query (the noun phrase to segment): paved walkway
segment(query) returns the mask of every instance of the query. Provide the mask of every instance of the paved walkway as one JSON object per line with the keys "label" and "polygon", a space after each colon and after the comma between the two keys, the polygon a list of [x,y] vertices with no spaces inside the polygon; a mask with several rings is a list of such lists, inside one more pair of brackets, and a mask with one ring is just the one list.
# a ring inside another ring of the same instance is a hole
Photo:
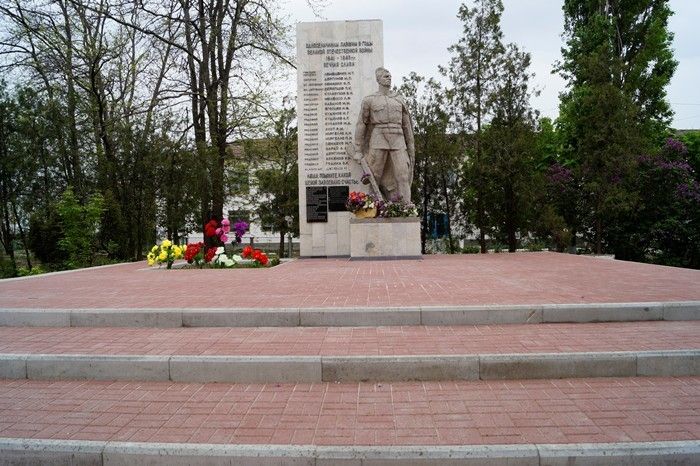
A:
{"label": "paved walkway", "polygon": [[210,270],[160,270],[147,268],[144,262],[15,280],[0,281],[0,309],[17,308],[52,309],[65,308],[225,308],[346,307],[519,304],[691,301],[700,300],[700,271],[564,254],[542,252],[508,254],[426,256],[421,260],[373,261],[350,261],[346,259],[303,259],[269,269]]}
{"label": "paved walkway", "polygon": [[601,352],[700,349],[700,321],[685,322],[645,322],[578,324],[557,324],[485,326],[332,327],[226,328],[25,328],[0,327],[0,353],[11,354],[170,355],[284,356],[415,355]]}
{"label": "paved walkway", "polygon": [[265,385],[225,384],[190,384],[163,382],[114,382],[18,381],[0,380],[0,437],[129,441],[253,444],[368,445],[438,445],[606,442],[689,440],[700,438],[700,377],[678,378],[620,378],[474,382],[271,384]]}

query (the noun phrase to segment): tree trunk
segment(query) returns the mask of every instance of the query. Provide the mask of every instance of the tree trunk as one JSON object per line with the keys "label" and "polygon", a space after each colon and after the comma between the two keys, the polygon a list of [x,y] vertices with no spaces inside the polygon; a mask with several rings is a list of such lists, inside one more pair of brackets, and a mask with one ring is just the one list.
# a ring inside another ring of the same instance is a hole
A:
{"label": "tree trunk", "polygon": [[506,215],[505,224],[507,236],[509,252],[515,252],[517,248],[516,230],[515,211],[515,203],[513,186],[509,184],[506,187]]}
{"label": "tree trunk", "polygon": [[28,249],[26,237],[25,233],[20,221],[17,209],[15,204],[13,202],[12,206],[13,212],[15,218],[15,222],[18,228],[26,256],[27,267],[31,272],[32,268],[32,264],[30,258],[30,253]]}
{"label": "tree trunk", "polygon": [[285,233],[282,229],[282,231],[280,231],[280,239],[278,251],[278,257],[282,258],[284,256],[285,238]]}
{"label": "tree trunk", "polygon": [[13,237],[10,224],[10,212],[7,204],[3,202],[2,209],[2,224],[0,227],[0,242],[2,242],[6,255],[9,257],[14,271],[13,276],[16,275],[17,268],[16,259],[13,246]]}
{"label": "tree trunk", "polygon": [[443,195],[445,198],[446,211],[447,221],[447,225],[446,225],[448,237],[449,244],[448,245],[448,251],[450,254],[454,254],[453,244],[453,240],[451,230],[451,209],[450,200],[447,187],[447,178],[443,172],[442,181]]}
{"label": "tree trunk", "polygon": [[595,217],[595,253],[598,255],[602,254],[602,242],[603,226],[601,214],[602,210],[602,195],[599,194],[597,197]]}
{"label": "tree trunk", "polygon": [[424,160],[423,177],[423,213],[421,235],[421,253],[426,255],[426,241],[428,233],[428,211],[429,199],[428,192],[429,194],[428,185],[428,165],[427,160]]}

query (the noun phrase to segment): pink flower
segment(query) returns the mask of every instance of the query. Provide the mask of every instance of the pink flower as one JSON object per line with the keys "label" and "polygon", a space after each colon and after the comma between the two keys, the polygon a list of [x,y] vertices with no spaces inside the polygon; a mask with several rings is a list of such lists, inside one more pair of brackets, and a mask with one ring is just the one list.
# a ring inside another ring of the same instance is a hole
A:
{"label": "pink flower", "polygon": [[219,236],[219,239],[222,241],[220,242],[226,243],[228,240],[228,236],[225,234],[223,234]]}
{"label": "pink flower", "polygon": [[217,228],[216,231],[216,235],[219,236],[222,234],[222,230],[221,228]]}

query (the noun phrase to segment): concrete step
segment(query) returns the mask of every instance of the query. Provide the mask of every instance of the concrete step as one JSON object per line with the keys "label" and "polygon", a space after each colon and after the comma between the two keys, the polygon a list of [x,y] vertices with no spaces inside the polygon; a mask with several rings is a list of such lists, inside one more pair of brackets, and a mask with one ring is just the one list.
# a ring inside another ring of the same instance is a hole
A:
{"label": "concrete step", "polygon": [[420,327],[416,326],[397,327],[239,328],[0,328],[0,377],[22,379],[167,380],[187,382],[279,382],[457,380],[632,376],[673,376],[700,375],[700,322],[630,322],[622,323]]}
{"label": "concrete step", "polygon": [[657,321],[685,321],[700,320],[700,301],[678,301],[670,302],[592,303],[566,304],[451,306],[352,307],[256,308],[116,308],[41,308],[0,308],[0,326],[109,327],[184,327],[333,326],[439,325],[477,325],[527,323]]}
{"label": "concrete step", "polygon": [[193,384],[169,382],[112,382],[0,380],[0,462],[46,464],[396,464],[548,464],[698,464],[700,457],[700,377],[618,378],[510,381],[280,384]]}

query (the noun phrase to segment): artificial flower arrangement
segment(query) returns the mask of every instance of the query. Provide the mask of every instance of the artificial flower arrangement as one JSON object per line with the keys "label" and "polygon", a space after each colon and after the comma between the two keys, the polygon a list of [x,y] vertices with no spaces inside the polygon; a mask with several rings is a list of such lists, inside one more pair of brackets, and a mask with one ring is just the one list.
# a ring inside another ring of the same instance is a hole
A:
{"label": "artificial flower arrangement", "polygon": [[147,255],[147,259],[149,266],[165,264],[169,270],[170,269],[174,261],[181,258],[185,252],[186,246],[181,247],[173,244],[168,239],[164,239],[160,245],[153,246]]}
{"label": "artificial flower arrangement", "polygon": [[268,256],[263,252],[257,249],[254,249],[252,246],[248,245],[243,248],[242,257],[246,259],[251,259],[262,266],[266,266],[269,261]]}
{"label": "artificial flower arrangement", "polygon": [[393,198],[389,201],[381,201],[377,200],[370,194],[362,192],[351,192],[346,202],[346,208],[357,215],[365,217],[377,217],[381,218],[402,217],[416,217],[418,214],[416,207],[413,203],[406,202],[399,196]]}
{"label": "artificial flower arrangement", "polygon": [[398,217],[418,217],[417,207],[412,203],[406,202],[400,200],[392,202],[390,201],[383,204],[379,210],[379,217],[387,218]]}
{"label": "artificial flower arrangement", "polygon": [[353,191],[349,193],[349,195],[345,205],[346,205],[347,210],[354,213],[363,210],[367,210],[372,209],[376,207],[374,197],[370,194],[362,192]]}
{"label": "artificial flower arrangement", "polygon": [[[189,263],[201,268],[206,265],[213,268],[228,268],[245,263],[244,258],[252,260],[254,265],[265,266],[270,262],[268,256],[263,252],[250,246],[244,247],[242,255],[226,255],[224,245],[228,242],[231,229],[231,222],[227,219],[223,219],[220,223],[213,219],[204,226],[204,242],[190,243],[184,246],[173,245],[168,239],[162,241],[160,246],[154,246],[148,256],[148,264],[151,265],[167,263],[167,268],[171,268],[173,261],[182,258]],[[234,242],[241,244],[243,235],[249,228],[249,223],[239,220],[233,224]]]}
{"label": "artificial flower arrangement", "polygon": [[184,259],[190,264],[194,264],[200,268],[206,263],[210,263],[213,258],[215,252],[215,248],[206,248],[203,242],[199,242],[197,243],[191,243],[187,244],[184,256]]}
{"label": "artificial flower arrangement", "polygon": [[233,255],[229,258],[225,252],[224,247],[218,247],[214,252],[214,257],[211,263],[216,268],[229,268],[241,263],[243,258],[239,255]]}

